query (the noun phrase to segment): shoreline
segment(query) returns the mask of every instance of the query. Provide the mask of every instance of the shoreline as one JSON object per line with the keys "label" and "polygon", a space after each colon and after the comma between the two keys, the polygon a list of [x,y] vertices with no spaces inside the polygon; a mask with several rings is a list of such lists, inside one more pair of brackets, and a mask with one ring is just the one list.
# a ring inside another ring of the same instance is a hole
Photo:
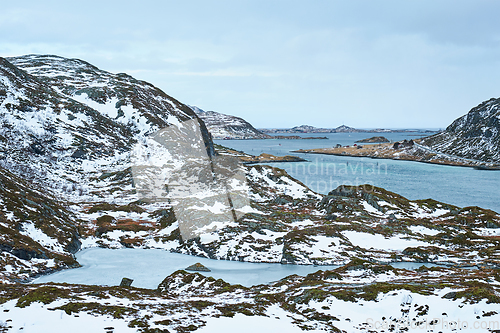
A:
{"label": "shoreline", "polygon": [[500,164],[490,164],[486,162],[478,161],[471,161],[463,159],[459,157],[450,157],[440,154],[426,152],[417,147],[404,148],[400,149],[392,149],[392,144],[377,144],[368,146],[363,146],[362,148],[354,147],[326,148],[304,149],[294,150],[290,152],[294,153],[315,154],[340,156],[349,157],[365,157],[375,159],[383,159],[401,161],[410,161],[438,165],[473,168],[477,170],[494,171],[500,171]]}

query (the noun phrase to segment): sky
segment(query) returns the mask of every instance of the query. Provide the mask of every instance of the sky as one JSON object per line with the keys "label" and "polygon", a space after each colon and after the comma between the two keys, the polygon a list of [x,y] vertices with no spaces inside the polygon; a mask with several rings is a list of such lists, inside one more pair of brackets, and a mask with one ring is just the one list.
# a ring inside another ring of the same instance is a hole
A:
{"label": "sky", "polygon": [[320,127],[334,128],[343,124],[358,128],[443,128],[483,101],[500,97],[500,0],[351,0],[347,1],[325,0],[250,0],[212,1],[208,0],[160,1],[58,1],[3,1],[0,13],[0,56],[4,57],[28,54],[49,54],[82,59],[104,70],[115,73],[125,72],[138,79],[150,82],[181,102],[204,109],[242,117],[258,128],[286,128],[304,124]]}

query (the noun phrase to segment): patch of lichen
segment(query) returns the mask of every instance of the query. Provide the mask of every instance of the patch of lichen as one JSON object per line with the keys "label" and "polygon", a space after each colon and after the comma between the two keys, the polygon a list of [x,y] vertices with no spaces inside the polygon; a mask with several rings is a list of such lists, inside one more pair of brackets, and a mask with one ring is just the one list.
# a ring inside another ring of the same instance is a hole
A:
{"label": "patch of lichen", "polygon": [[125,317],[138,313],[140,311],[137,309],[123,306],[109,305],[103,304],[96,302],[70,302],[52,309],[56,310],[63,310],[69,315],[73,313],[85,312],[90,313],[104,315],[109,315],[116,319],[122,319]]}
{"label": "patch of lichen", "polygon": [[17,307],[23,308],[29,306],[31,303],[38,302],[45,304],[49,304],[60,298],[72,298],[69,290],[64,289],[53,286],[42,286],[35,289],[28,290],[28,293],[19,298],[16,304]]}
{"label": "patch of lichen", "polygon": [[469,282],[465,284],[469,287],[464,290],[457,292],[454,299],[464,298],[466,302],[477,303],[485,299],[487,303],[496,303],[496,304],[500,303],[500,296],[498,296],[498,292],[494,290],[491,286],[485,283],[475,282]]}
{"label": "patch of lichen", "polygon": [[367,301],[375,301],[380,293],[386,293],[397,290],[402,290],[402,289],[410,291],[410,292],[428,296],[433,294],[434,286],[417,283],[406,283],[402,284],[392,283],[380,282],[367,285],[361,288],[361,292],[359,293],[359,297]]}
{"label": "patch of lichen", "polygon": [[130,212],[140,213],[138,214],[145,212],[145,210],[141,207],[133,203],[130,203],[126,205],[119,205],[107,203],[106,202],[104,203],[99,203],[92,206],[87,212],[87,213],[91,213],[103,211],[115,211],[113,212],[120,211],[127,212],[132,213]]}
{"label": "patch of lichen", "polygon": [[138,220],[128,219],[116,219],[109,215],[104,215],[97,218],[96,222],[97,228],[95,231],[95,235],[102,238],[105,233],[116,230],[125,231],[130,231],[136,233],[140,231],[145,231],[152,230],[156,229],[155,223]]}
{"label": "patch of lichen", "polygon": [[443,203],[433,199],[429,198],[430,199],[424,199],[416,200],[412,201],[417,204],[421,207],[424,207],[431,210],[432,211],[434,211],[438,209],[444,209],[452,211],[455,211],[459,209],[457,206],[452,205]]}
{"label": "patch of lichen", "polygon": [[334,272],[340,275],[339,273],[345,273],[349,271],[356,270],[368,270],[376,274],[379,274],[388,272],[392,272],[398,275],[398,270],[393,267],[389,265],[375,263],[355,257],[351,258],[350,262],[346,264],[341,267],[335,269]]}

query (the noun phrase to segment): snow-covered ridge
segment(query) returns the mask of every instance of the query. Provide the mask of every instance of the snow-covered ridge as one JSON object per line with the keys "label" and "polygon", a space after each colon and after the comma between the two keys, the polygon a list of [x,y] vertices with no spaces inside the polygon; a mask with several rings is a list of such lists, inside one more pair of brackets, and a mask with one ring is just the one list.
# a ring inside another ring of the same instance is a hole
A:
{"label": "snow-covered ridge", "polygon": [[193,111],[203,120],[207,127],[207,128],[212,135],[213,139],[256,139],[271,138],[269,136],[256,129],[249,123],[243,119],[235,116],[220,113],[213,111],[205,111],[195,106],[190,106]]}

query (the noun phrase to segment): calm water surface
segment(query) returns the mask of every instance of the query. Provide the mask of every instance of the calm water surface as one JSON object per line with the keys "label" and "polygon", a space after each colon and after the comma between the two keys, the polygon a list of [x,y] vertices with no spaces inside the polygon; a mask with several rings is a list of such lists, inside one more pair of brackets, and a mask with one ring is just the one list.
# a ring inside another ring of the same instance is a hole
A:
{"label": "calm water surface", "polygon": [[[354,185],[369,184],[387,189],[413,200],[430,198],[462,207],[471,206],[478,206],[500,212],[500,171],[478,170],[471,168],[437,165],[416,162],[310,154],[290,153],[294,150],[301,149],[333,147],[338,143],[345,145],[351,145],[358,140],[379,134],[373,133],[329,133],[327,134],[305,134],[301,136],[328,136],[329,140],[285,140],[281,139],[261,140],[218,140],[217,143],[252,154],[268,153],[278,155],[295,155],[306,159],[310,162],[286,163],[275,163],[270,165],[285,169],[290,175],[298,179],[315,191],[325,194],[340,185]],[[381,135],[393,141],[422,137],[414,133],[387,133]]]}

